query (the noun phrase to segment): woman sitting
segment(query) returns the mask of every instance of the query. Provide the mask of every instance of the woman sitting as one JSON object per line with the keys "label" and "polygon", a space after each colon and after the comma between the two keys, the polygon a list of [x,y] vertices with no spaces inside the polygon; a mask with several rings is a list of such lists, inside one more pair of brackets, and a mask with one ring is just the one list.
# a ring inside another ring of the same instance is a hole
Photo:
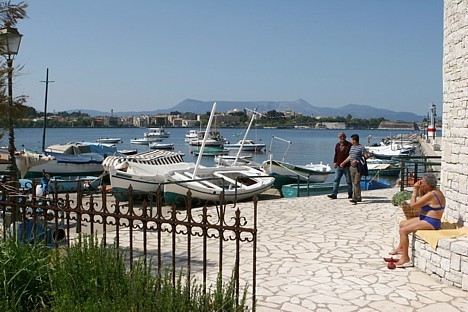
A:
{"label": "woman sitting", "polygon": [[438,230],[441,226],[441,220],[445,207],[446,200],[443,194],[437,187],[437,179],[434,174],[428,173],[423,178],[414,185],[412,197],[409,206],[412,208],[421,208],[419,216],[408,220],[400,221],[399,228],[400,242],[396,250],[393,251],[389,254],[402,254],[401,258],[394,264],[397,266],[402,265],[411,261],[408,254],[409,241],[408,234],[416,232],[418,230]]}

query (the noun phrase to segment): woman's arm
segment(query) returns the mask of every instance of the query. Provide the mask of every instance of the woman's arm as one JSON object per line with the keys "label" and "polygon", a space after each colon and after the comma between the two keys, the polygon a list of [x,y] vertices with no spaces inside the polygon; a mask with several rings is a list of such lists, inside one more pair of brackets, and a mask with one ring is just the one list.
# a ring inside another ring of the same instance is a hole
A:
{"label": "woman's arm", "polygon": [[433,196],[432,192],[429,192],[423,195],[424,196],[419,196],[419,187],[415,187],[413,190],[413,194],[411,199],[410,202],[410,207],[413,208],[419,208],[428,204],[430,204],[433,198]]}

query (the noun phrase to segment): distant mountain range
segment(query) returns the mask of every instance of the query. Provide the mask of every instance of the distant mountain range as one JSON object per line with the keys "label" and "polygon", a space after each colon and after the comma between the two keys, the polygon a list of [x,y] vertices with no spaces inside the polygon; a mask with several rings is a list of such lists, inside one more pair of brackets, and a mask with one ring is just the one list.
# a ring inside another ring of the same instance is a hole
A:
{"label": "distant mountain range", "polygon": [[[377,108],[367,105],[349,104],[338,108],[320,107],[314,106],[302,99],[291,101],[217,101],[217,112],[235,110],[233,109],[243,110],[244,108],[255,109],[260,112],[265,112],[273,110],[280,111],[284,111],[289,109],[307,116],[312,115],[316,117],[321,116],[334,117],[338,116],[345,117],[349,114],[355,118],[384,118],[388,120],[398,121],[417,122],[422,121],[424,117],[410,112],[395,112],[390,110]],[[190,112],[198,114],[204,114],[211,111],[213,101],[203,101],[192,99],[187,99],[170,108],[148,111],[136,111],[114,112],[114,116],[122,116],[146,114],[151,115],[162,113],[168,113],[176,111],[181,112]],[[82,109],[74,109],[67,112],[80,112],[89,114],[91,116],[103,116],[110,115],[110,113],[101,111]]]}

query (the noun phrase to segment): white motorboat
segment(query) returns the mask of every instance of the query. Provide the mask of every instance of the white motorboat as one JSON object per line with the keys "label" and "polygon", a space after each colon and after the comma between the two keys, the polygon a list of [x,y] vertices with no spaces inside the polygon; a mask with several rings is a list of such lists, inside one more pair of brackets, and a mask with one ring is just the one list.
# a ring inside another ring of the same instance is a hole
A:
{"label": "white motorboat", "polygon": [[174,144],[172,143],[164,143],[153,142],[149,143],[149,148],[152,149],[174,149]]}
{"label": "white motorboat", "polygon": [[234,144],[224,144],[224,148],[229,149],[242,149],[242,151],[252,151],[256,152],[263,151],[265,150],[266,144],[262,143],[256,143],[252,140],[240,140],[238,143]]}
{"label": "white motorboat", "polygon": [[208,133],[208,137],[204,139],[205,135],[205,131],[198,131],[198,136],[197,138],[190,141],[189,142],[190,145],[195,146],[201,146],[204,140],[204,142],[205,146],[214,147],[221,147],[224,145],[225,141],[223,136],[217,131],[209,131]]}
{"label": "white motorboat", "polygon": [[31,152],[22,152],[17,159],[17,164],[23,178],[31,178],[42,177],[44,172],[48,173],[51,176],[98,176],[103,173],[102,161],[108,156],[118,154],[115,146],[106,144],[82,142],[72,142],[64,144],[58,144],[52,145],[46,148],[43,154]]}
{"label": "white motorboat", "polygon": [[413,154],[415,149],[412,144],[391,144],[387,145],[382,142],[379,146],[367,146],[366,148],[368,152],[374,155],[374,157],[384,159],[389,159],[395,157],[409,155]]}
{"label": "white motorboat", "polygon": [[170,132],[166,131],[163,127],[159,127],[155,128],[148,128],[149,131],[145,133],[144,134],[145,137],[165,138],[167,138],[170,136]]}
{"label": "white motorboat", "polygon": [[189,130],[185,135],[185,142],[190,142],[192,140],[198,139],[198,132],[200,131],[196,130]]}
{"label": "white motorboat", "polygon": [[121,138],[111,138],[105,137],[107,138],[101,137],[96,140],[96,141],[100,143],[111,144],[121,143],[123,142]]}
{"label": "white motorboat", "polygon": [[162,140],[162,138],[154,137],[144,137],[142,138],[135,138],[130,140],[131,144],[144,145],[148,145],[153,142],[163,141]]}

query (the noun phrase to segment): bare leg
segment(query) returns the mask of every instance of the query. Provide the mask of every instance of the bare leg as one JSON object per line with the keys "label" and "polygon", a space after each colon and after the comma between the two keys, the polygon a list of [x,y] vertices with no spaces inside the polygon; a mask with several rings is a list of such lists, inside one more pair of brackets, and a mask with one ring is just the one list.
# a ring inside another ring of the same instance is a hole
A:
{"label": "bare leg", "polygon": [[[408,250],[409,246],[409,240],[408,235],[418,230],[434,230],[433,226],[427,222],[419,220],[415,220],[414,222],[408,222],[404,224],[400,229],[400,242],[399,246],[401,247],[402,255],[399,261],[394,264],[397,265],[402,265],[406,263],[410,262],[409,254]],[[410,221],[414,219],[408,220]]]}
{"label": "bare leg", "polygon": [[[401,232],[401,229],[407,227],[408,225],[419,221],[419,217],[401,221],[399,224],[399,229]],[[395,255],[402,254],[402,250],[401,241],[400,241],[397,247],[388,254],[393,255]]]}

